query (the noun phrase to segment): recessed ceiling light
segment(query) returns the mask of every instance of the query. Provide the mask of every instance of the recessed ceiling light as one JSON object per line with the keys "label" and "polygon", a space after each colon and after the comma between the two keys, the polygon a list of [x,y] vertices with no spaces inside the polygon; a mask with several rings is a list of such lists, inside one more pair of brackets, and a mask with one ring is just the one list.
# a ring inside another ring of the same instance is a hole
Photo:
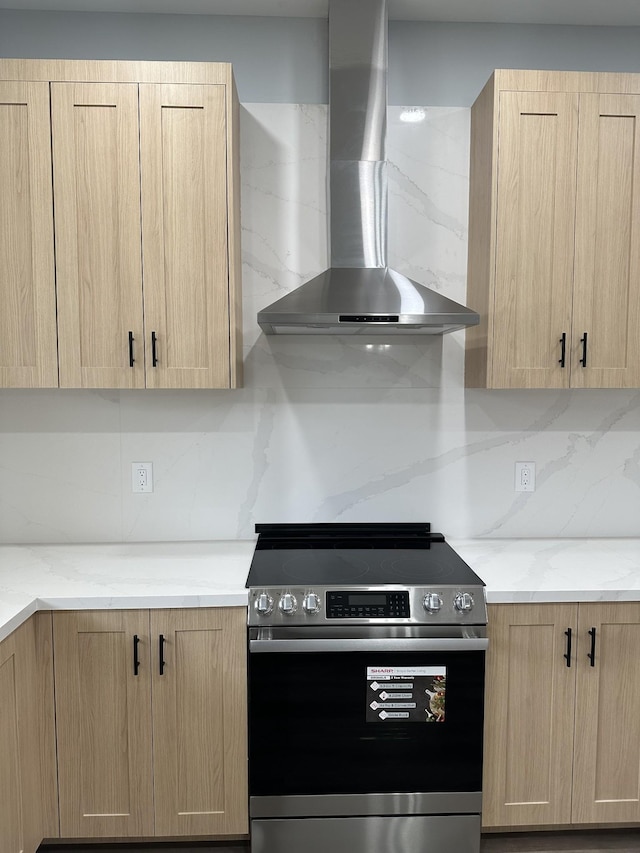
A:
{"label": "recessed ceiling light", "polygon": [[423,121],[426,117],[426,111],[422,108],[405,108],[400,115],[400,120],[409,123],[417,123]]}

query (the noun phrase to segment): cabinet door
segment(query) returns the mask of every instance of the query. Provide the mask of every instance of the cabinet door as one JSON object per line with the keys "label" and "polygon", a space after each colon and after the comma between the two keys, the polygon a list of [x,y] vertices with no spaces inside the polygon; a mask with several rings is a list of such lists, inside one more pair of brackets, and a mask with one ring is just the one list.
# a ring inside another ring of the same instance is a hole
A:
{"label": "cabinet door", "polygon": [[35,853],[43,837],[40,801],[40,772],[38,727],[37,676],[34,624],[31,620],[19,628],[0,644],[0,844],[3,853]]}
{"label": "cabinet door", "polygon": [[[580,117],[575,256],[575,289],[572,346],[572,387],[640,387],[640,96],[584,94],[580,96]],[[587,352],[586,367],[579,364],[584,352],[580,339],[587,333]]]}
{"label": "cabinet door", "polygon": [[179,835],[242,834],[247,832],[246,608],[217,608],[157,611],[151,611],[152,641],[156,644],[161,634],[164,638],[164,668],[154,665],[153,698],[155,830],[156,836]]}
{"label": "cabinet door", "polygon": [[[52,83],[51,89],[60,375],[60,386],[74,388],[144,388],[144,364],[140,227],[138,88],[136,84]],[[131,365],[129,334],[133,337],[133,361]]]}
{"label": "cabinet door", "polygon": [[220,85],[140,85],[142,195],[145,325],[147,332],[147,387],[184,388],[228,388],[230,384],[230,342],[225,87]]}
{"label": "cabinet door", "polygon": [[49,87],[47,83],[0,82],[0,304],[0,387],[54,387],[58,385],[53,228],[53,205],[51,185],[51,144],[49,110]]}
{"label": "cabinet door", "polygon": [[[573,276],[573,255],[575,204],[575,163],[578,127],[578,96],[574,94],[505,91],[500,93],[499,110],[496,244],[495,295],[490,388],[559,388],[568,386]],[[563,333],[567,341],[567,356],[564,368],[560,365]]]}
{"label": "cabinet door", "polygon": [[40,776],[40,795],[42,806],[42,833],[45,838],[51,839],[60,837],[59,825],[58,790],[56,746],[55,713],[52,613],[40,610],[32,617],[34,621],[37,671],[36,680],[38,691],[38,707],[40,715],[39,732]]}
{"label": "cabinet door", "polygon": [[483,800],[483,826],[488,827],[565,824],[571,822],[571,792],[575,674],[575,652],[571,658],[571,667],[567,666],[567,630],[571,629],[575,637],[578,605],[570,604],[515,605],[494,605],[489,608],[489,648],[487,658]]}
{"label": "cabinet door", "polygon": [[[576,697],[574,788],[572,819],[574,823],[640,822],[640,680],[638,676],[640,656],[640,602],[579,605],[579,660]],[[589,657],[592,640],[588,632],[595,628],[595,643],[593,666]]]}
{"label": "cabinet door", "polygon": [[[150,651],[148,641],[149,611],[79,611],[54,614],[54,649],[60,814],[60,837],[111,837],[148,836],[153,834],[153,820]],[[138,654],[141,666],[134,668],[134,637],[139,636]]]}

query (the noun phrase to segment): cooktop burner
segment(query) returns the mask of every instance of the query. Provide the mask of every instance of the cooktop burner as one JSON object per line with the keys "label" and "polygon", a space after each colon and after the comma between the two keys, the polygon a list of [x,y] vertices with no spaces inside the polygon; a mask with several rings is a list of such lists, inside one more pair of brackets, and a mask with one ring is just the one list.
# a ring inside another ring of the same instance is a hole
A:
{"label": "cooktop burner", "polygon": [[[474,582],[475,576],[468,566],[459,564],[459,558],[446,543],[440,543],[433,548],[433,553],[414,552],[394,554],[388,558],[382,560],[380,568],[388,583],[416,584],[420,585],[431,584],[444,584],[457,583],[462,584]],[[469,572],[463,572],[465,567]]]}
{"label": "cooktop burner", "polygon": [[[273,558],[270,565],[260,567],[266,572],[272,572],[275,576],[281,570],[283,576],[299,584],[319,583],[318,578],[322,577],[322,585],[359,584],[370,573],[370,566],[367,560],[368,552],[363,559],[360,551],[336,552],[332,550],[326,551],[288,551],[283,554],[274,551],[268,554]],[[270,581],[264,585],[271,585]]]}

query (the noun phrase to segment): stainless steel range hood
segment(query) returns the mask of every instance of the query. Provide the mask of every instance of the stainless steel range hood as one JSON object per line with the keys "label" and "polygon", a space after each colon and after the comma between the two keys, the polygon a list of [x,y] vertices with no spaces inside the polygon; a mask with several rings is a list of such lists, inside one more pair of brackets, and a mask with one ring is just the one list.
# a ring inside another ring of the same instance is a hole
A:
{"label": "stainless steel range hood", "polygon": [[386,138],[388,0],[329,0],[330,101],[329,118],[330,144],[329,149],[330,268],[258,313],[258,322],[265,333],[326,334],[441,334],[479,323],[479,314],[387,267],[387,209]]}

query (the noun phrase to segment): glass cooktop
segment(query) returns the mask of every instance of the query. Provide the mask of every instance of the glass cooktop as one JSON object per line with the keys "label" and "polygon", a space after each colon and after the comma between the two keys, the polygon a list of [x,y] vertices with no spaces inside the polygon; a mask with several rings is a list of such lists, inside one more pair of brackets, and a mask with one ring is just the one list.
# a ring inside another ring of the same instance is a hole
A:
{"label": "glass cooktop", "polygon": [[478,576],[446,542],[442,534],[431,532],[429,523],[400,523],[396,524],[319,524],[255,525],[258,538],[247,581],[247,587],[269,587],[286,585],[355,586],[371,586],[383,584],[396,584],[413,586],[440,585],[457,585],[461,586],[484,585]]}

